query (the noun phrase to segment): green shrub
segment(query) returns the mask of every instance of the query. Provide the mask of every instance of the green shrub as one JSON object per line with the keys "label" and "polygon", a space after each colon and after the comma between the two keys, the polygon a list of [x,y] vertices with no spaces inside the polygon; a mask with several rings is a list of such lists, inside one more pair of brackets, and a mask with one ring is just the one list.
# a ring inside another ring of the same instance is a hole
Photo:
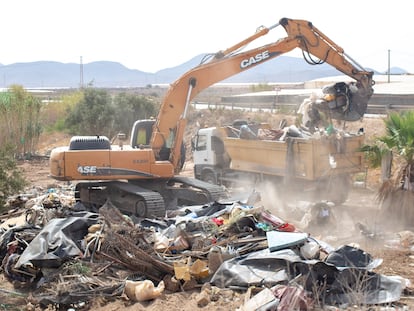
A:
{"label": "green shrub", "polygon": [[16,160],[14,158],[14,149],[9,145],[0,148],[0,212],[5,209],[5,205],[9,196],[19,193],[27,184],[27,182],[19,168],[18,168]]}

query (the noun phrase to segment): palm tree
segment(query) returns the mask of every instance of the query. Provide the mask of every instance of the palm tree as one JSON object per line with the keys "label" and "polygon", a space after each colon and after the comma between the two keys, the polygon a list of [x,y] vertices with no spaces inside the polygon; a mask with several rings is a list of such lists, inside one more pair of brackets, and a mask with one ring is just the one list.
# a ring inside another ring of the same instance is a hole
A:
{"label": "palm tree", "polygon": [[384,120],[386,133],[375,141],[372,145],[367,144],[361,147],[361,151],[365,152],[368,160],[372,167],[378,167],[384,165],[384,156],[392,154],[393,160],[393,171],[391,177],[384,180],[378,192],[378,198],[388,220],[391,215],[394,220],[400,221],[405,225],[410,225],[414,224],[414,128],[414,111],[408,111],[399,113],[392,113]]}

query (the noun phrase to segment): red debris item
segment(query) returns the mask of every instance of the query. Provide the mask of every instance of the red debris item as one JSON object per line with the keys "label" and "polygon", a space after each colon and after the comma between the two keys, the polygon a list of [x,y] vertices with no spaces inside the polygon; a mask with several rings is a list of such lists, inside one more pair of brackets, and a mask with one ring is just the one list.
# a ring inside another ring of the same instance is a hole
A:
{"label": "red debris item", "polygon": [[261,215],[262,219],[268,223],[270,223],[277,231],[290,232],[295,232],[296,230],[295,226],[284,221],[278,217],[266,212],[262,212]]}
{"label": "red debris item", "polygon": [[271,214],[266,212],[262,212],[261,215],[261,216],[263,219],[265,221],[271,224],[275,227],[278,227],[285,223],[283,220]]}
{"label": "red debris item", "polygon": [[295,232],[296,230],[295,226],[289,223],[285,223],[276,228],[277,231],[290,232]]}
{"label": "red debris item", "polygon": [[212,218],[212,220],[216,225],[220,226],[224,224],[224,219],[220,218]]}

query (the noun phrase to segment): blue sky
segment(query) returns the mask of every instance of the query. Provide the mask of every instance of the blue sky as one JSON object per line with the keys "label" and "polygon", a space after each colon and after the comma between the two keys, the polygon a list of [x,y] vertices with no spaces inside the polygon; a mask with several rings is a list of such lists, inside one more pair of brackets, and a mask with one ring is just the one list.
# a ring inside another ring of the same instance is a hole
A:
{"label": "blue sky", "polygon": [[[1,3],[2,16],[0,20],[1,38],[0,63],[4,65],[20,62],[27,62],[48,60],[66,63],[79,63],[81,56],[84,64],[104,60],[118,62],[129,68],[150,72],[179,65],[199,54],[216,52],[227,48],[253,34],[258,26],[271,27],[283,17],[308,20],[340,46],[355,60],[364,67],[384,71],[388,68],[388,53],[391,67],[401,67],[414,74],[414,29],[411,21],[412,15],[408,1],[398,0],[391,1],[353,0],[342,1],[266,0],[259,1],[223,0],[196,1],[192,0],[155,0],[149,1],[127,0],[83,0],[12,0]],[[261,44],[274,41],[285,36],[285,31],[281,26],[267,35]],[[286,55],[301,57],[300,51],[293,51]]]}

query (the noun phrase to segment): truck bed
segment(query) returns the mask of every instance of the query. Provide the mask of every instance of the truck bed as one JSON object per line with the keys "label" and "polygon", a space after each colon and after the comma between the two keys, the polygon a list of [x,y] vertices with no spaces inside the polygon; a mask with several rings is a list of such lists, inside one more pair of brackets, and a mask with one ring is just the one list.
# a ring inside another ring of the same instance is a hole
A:
{"label": "truck bed", "polygon": [[311,181],[334,175],[359,173],[364,171],[365,167],[363,153],[357,150],[364,142],[364,135],[354,135],[349,134],[339,137],[333,135],[316,139],[295,138],[291,137],[284,141],[249,139],[243,139],[232,137],[224,137],[223,140],[226,149],[231,159],[230,168],[237,170],[285,177],[287,176]]}

